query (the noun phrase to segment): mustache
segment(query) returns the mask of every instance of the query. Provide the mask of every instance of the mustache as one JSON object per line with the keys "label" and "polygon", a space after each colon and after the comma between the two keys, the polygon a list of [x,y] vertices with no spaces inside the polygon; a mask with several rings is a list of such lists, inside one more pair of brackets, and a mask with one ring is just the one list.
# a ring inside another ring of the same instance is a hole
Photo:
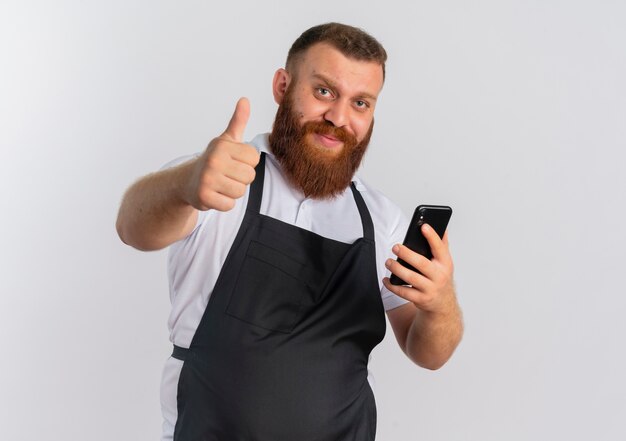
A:
{"label": "mustache", "polygon": [[356,145],[357,141],[356,137],[343,128],[334,126],[332,123],[324,121],[311,121],[304,124],[303,131],[304,135],[315,134],[330,136],[341,141],[347,145]]}

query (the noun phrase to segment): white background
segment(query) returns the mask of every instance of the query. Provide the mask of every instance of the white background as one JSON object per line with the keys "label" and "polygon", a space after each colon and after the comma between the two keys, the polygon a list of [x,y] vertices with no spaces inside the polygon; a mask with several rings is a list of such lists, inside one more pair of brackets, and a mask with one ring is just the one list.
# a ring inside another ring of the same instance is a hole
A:
{"label": "white background", "polygon": [[165,252],[141,253],[121,244],[113,227],[122,193],[132,181],[180,155],[202,150],[210,139],[223,131],[239,96],[250,97],[252,113],[246,136],[269,130],[276,108],[271,96],[271,79],[294,39],[309,26],[336,20],[362,27],[380,40],[389,52],[388,77],[377,110],[375,135],[361,175],[398,203],[409,215],[418,203],[444,203],[455,208],[450,230],[458,291],[466,322],[465,338],[451,362],[435,373],[414,367],[398,349],[391,332],[374,354],[380,440],[626,440],[623,418],[626,414],[625,293],[623,275],[626,261],[624,152],[626,148],[626,4],[622,1],[323,1],[302,3],[285,1],[10,1],[0,5],[0,179],[2,252],[0,290],[0,438],[8,440],[158,440],[160,435],[159,383],[162,364],[171,351],[166,326],[169,302],[165,272]]}

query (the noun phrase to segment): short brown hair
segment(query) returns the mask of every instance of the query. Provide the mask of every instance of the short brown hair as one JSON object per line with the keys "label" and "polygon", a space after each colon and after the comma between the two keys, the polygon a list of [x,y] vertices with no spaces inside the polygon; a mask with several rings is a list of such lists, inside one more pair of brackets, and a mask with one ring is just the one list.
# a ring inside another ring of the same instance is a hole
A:
{"label": "short brown hair", "polygon": [[330,44],[347,57],[362,61],[372,61],[377,63],[382,67],[384,80],[385,76],[385,63],[387,59],[387,53],[381,44],[373,37],[361,29],[340,23],[333,22],[315,26],[302,33],[299,38],[295,40],[288,53],[286,64],[286,69],[295,73],[295,64],[306,50],[315,44],[324,42]]}

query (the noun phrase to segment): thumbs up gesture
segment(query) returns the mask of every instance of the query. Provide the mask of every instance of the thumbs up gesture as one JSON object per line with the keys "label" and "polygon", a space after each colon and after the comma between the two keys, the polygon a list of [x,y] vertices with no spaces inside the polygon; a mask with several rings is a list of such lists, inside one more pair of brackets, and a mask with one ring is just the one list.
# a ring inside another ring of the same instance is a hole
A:
{"label": "thumbs up gesture", "polygon": [[219,136],[211,141],[205,151],[196,161],[191,173],[186,192],[186,199],[190,205],[199,210],[215,209],[221,211],[229,211],[234,207],[236,199],[240,198],[245,194],[246,188],[255,178],[255,167],[260,159],[260,155],[254,147],[243,143],[243,137],[250,113],[250,104],[246,98],[241,98],[237,103],[234,113],[225,131]]}

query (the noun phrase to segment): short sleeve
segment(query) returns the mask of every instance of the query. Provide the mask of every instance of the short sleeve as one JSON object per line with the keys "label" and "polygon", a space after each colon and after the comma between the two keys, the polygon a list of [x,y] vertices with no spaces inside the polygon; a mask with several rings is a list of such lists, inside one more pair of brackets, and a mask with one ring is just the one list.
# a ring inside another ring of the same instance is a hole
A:
{"label": "short sleeve", "polygon": [[159,170],[159,171],[166,170],[166,169],[174,167],[194,159],[198,158],[201,154],[199,151],[198,153],[186,155],[179,157],[168,162],[162,166]]}

